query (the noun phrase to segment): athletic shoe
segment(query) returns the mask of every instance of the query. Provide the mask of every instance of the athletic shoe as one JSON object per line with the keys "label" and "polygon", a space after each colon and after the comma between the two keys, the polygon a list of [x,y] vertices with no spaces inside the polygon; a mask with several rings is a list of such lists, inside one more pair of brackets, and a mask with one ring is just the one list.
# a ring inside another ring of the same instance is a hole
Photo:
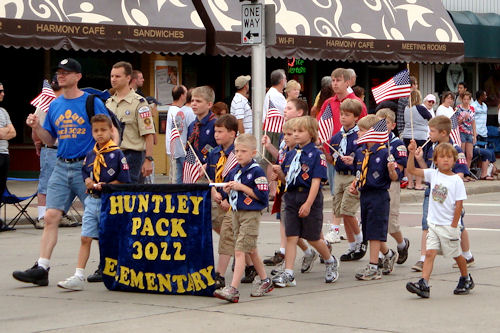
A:
{"label": "athletic shoe", "polygon": [[354,250],[348,248],[345,253],[341,255],[340,260],[341,261],[351,261],[355,259],[352,259],[353,253],[354,255]]}
{"label": "athletic shoe", "polygon": [[256,271],[254,266],[246,266],[245,269],[245,276],[241,279],[241,283],[252,283],[257,275],[257,271]]}
{"label": "athletic shoe", "polygon": [[84,280],[80,278],[75,275],[72,276],[63,281],[58,282],[57,286],[61,288],[75,291],[79,291],[83,290],[84,286]]}
{"label": "athletic shoe", "polygon": [[412,266],[411,269],[416,272],[422,272],[423,268],[423,266],[424,262],[419,260],[419,261],[416,262],[415,265]]}
{"label": "athletic shoe", "polygon": [[215,283],[215,289],[220,289],[225,287],[225,277],[221,276],[219,272],[216,272],[215,275],[215,279],[214,277]]}
{"label": "athletic shoe", "polygon": [[398,253],[391,250],[388,251],[392,252],[392,256],[388,258],[386,257],[384,257],[383,262],[382,274],[387,275],[389,274],[393,271],[394,265],[398,258]]}
{"label": "athletic shoe", "polygon": [[284,259],[281,263],[277,264],[275,268],[271,270],[271,275],[274,276],[279,274],[285,270],[285,263]]}
{"label": "athletic shoe", "polygon": [[274,256],[271,257],[264,260],[263,261],[264,264],[268,266],[274,266],[284,261],[285,255],[280,252],[279,250],[275,252]]}
{"label": "athletic shoe", "polygon": [[381,279],[382,273],[381,275],[381,271],[378,267],[376,270],[371,269],[370,265],[367,265],[367,266],[360,270],[355,274],[355,278],[359,280],[364,280],[364,281]]}
{"label": "athletic shoe", "polygon": [[470,274],[469,273],[468,278],[464,277],[460,277],[458,284],[454,291],[454,294],[458,295],[469,294],[470,290],[472,290],[473,289],[475,285],[472,278]]}
{"label": "athletic shoe", "polygon": [[102,282],[102,270],[98,268],[95,272],[87,277],[87,281],[92,283],[95,282]]}
{"label": "athletic shoe", "polygon": [[398,255],[397,264],[401,265],[402,264],[407,260],[408,256],[408,251],[410,244],[410,243],[409,239],[405,238],[404,239],[405,243],[405,247],[404,248],[400,250],[399,248],[397,249],[398,253]]}
{"label": "athletic shoe", "polygon": [[[469,267],[473,266],[475,262],[474,261],[474,257],[469,258],[471,259],[466,259],[467,267]],[[454,268],[458,268],[458,264],[455,262],[452,267]]]}
{"label": "athletic shoe", "polygon": [[35,226],[36,229],[44,229],[44,218],[42,218],[44,217],[40,218],[36,221]]}
{"label": "athletic shoe", "polygon": [[334,262],[329,264],[330,263],[325,263],[325,282],[328,283],[332,283],[337,281],[339,277],[338,269],[339,267],[339,263],[334,256]]}
{"label": "athletic shoe", "polygon": [[62,217],[59,224],[59,227],[76,227],[80,225],[80,223],[72,218],[65,214]]}
{"label": "athletic shoe", "polygon": [[223,288],[215,290],[213,295],[217,298],[225,300],[234,303],[238,303],[240,294],[238,290],[235,288],[231,286],[227,286]]}
{"label": "athletic shoe", "polygon": [[325,236],[325,240],[327,240],[330,244],[339,243],[341,242],[341,240],[338,229],[336,230],[332,228]]}
{"label": "athletic shoe", "polygon": [[418,282],[409,282],[406,284],[406,288],[409,292],[414,293],[423,298],[429,298],[430,294],[430,287],[425,285],[424,280],[422,277]]}
{"label": "athletic shoe", "polygon": [[356,246],[353,254],[352,255],[353,260],[358,260],[364,257],[366,253],[367,249],[367,244],[365,243],[356,243]]}
{"label": "athletic shoe", "polygon": [[[333,249],[332,246],[330,242],[326,241],[326,244],[328,249],[331,255]],[[320,255],[319,254],[320,262],[320,263],[324,264],[325,262],[324,258]]]}
{"label": "athletic shoe", "polygon": [[48,286],[48,272],[50,268],[46,269],[39,267],[37,261],[32,267],[24,271],[13,271],[13,277],[17,280],[22,282],[31,283],[41,286]]}
{"label": "athletic shoe", "polygon": [[294,276],[292,276],[286,272],[282,272],[274,277],[273,277],[272,281],[275,286],[283,288],[286,287],[292,287],[296,286],[296,282],[294,278]]}
{"label": "athletic shoe", "polygon": [[255,284],[256,288],[251,292],[251,296],[254,297],[259,297],[263,296],[267,293],[271,292],[274,288],[273,283],[270,278],[266,278],[258,283],[259,284]]}
{"label": "athletic shoe", "polygon": [[302,273],[310,272],[312,269],[315,261],[318,257],[318,253],[315,251],[311,249],[311,255],[306,255],[305,253],[302,259],[301,272]]}

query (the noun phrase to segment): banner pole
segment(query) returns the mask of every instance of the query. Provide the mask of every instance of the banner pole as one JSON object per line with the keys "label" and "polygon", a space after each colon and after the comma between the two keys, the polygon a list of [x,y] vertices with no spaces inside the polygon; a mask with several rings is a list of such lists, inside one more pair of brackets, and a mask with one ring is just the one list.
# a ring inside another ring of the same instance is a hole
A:
{"label": "banner pole", "polygon": [[[411,134],[412,139],[414,139],[414,134],[413,117],[413,113],[411,109],[412,108],[411,97],[411,87],[410,88],[410,95],[408,99],[408,105],[410,113],[411,132]],[[408,62],[407,65],[408,74],[410,77],[410,67]],[[411,83],[409,84],[411,85]]]}

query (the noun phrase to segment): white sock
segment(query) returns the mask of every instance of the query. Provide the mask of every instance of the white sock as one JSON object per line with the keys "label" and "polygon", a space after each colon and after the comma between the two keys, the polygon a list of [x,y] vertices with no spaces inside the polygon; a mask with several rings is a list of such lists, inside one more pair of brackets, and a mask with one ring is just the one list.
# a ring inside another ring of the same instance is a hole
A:
{"label": "white sock", "polygon": [[463,252],[462,253],[462,254],[465,258],[466,260],[470,260],[473,256],[470,250],[469,251]]}
{"label": "white sock", "polygon": [[37,262],[39,266],[45,269],[46,271],[50,266],[50,259],[42,258],[40,257]]}
{"label": "white sock", "polygon": [[294,277],[294,271],[290,269],[285,269],[285,272],[291,276]]}
{"label": "white sock", "polygon": [[356,242],[350,242],[349,245],[349,249],[353,251],[355,250],[356,246]]}
{"label": "white sock", "polygon": [[370,264],[372,263],[369,264],[370,270],[374,271],[378,270],[378,264]]}
{"label": "white sock", "polygon": [[379,251],[379,256],[378,254],[379,259],[384,259],[384,257],[383,253]]}
{"label": "white sock", "polygon": [[312,256],[313,255],[313,251],[310,249],[312,248],[308,248],[304,251],[304,255],[308,256]]}
{"label": "white sock", "polygon": [[40,219],[44,217],[46,210],[46,206],[39,206],[37,207],[38,211],[38,219]]}
{"label": "white sock", "polygon": [[331,264],[335,262],[335,260],[333,256],[330,256],[330,258],[326,260],[325,261],[326,264]]}
{"label": "white sock", "polygon": [[281,255],[282,253],[284,256],[285,252],[285,248],[280,248]]}
{"label": "white sock", "polygon": [[400,250],[403,250],[405,248],[406,244],[405,239],[404,241],[404,238],[402,242],[397,244],[397,248]]}
{"label": "white sock", "polygon": [[356,234],[354,235],[355,239],[355,242],[358,243],[362,243],[363,241],[363,236],[361,231],[360,233],[356,235]]}
{"label": "white sock", "polygon": [[420,261],[424,262],[425,260],[425,255],[421,255],[420,260]]}
{"label": "white sock", "polygon": [[323,239],[323,240],[326,246],[327,245],[328,247],[329,244],[327,240],[325,239]]}
{"label": "white sock", "polygon": [[76,268],[75,275],[76,276],[82,280],[85,280],[84,272],[84,268]]}
{"label": "white sock", "polygon": [[389,249],[387,253],[385,254],[385,258],[393,258],[391,257],[395,254],[394,253],[392,250],[393,249]]}

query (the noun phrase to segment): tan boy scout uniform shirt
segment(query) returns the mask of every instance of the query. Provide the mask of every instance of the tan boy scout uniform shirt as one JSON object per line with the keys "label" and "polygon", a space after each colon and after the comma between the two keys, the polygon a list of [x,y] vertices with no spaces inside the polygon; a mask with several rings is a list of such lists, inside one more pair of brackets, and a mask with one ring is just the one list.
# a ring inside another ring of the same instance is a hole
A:
{"label": "tan boy scout uniform shirt", "polygon": [[115,113],[119,121],[124,123],[123,137],[120,146],[121,149],[128,149],[138,151],[143,151],[146,149],[144,135],[149,134],[154,134],[155,132],[151,109],[145,98],[135,93],[133,89],[120,101],[115,94],[106,101],[106,106]]}

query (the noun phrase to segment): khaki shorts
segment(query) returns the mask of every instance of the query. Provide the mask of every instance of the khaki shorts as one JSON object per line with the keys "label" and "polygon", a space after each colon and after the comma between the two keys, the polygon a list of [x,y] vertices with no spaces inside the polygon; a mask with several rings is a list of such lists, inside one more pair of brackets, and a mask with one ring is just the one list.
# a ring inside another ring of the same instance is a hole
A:
{"label": "khaki shorts", "polygon": [[461,255],[460,238],[461,236],[459,227],[455,228],[448,226],[440,225],[436,225],[432,223],[428,223],[429,228],[426,242],[426,246],[427,250],[437,250],[439,254],[443,255],[444,257],[448,257],[455,258]]}
{"label": "khaki shorts", "polygon": [[392,181],[389,189],[390,201],[390,208],[388,228],[388,233],[390,234],[395,233],[400,231],[399,217],[400,201],[400,181]]}
{"label": "khaki shorts", "polygon": [[359,199],[359,195],[354,195],[349,192],[349,188],[355,178],[355,175],[345,175],[341,173],[335,172],[334,192],[333,205],[333,210],[335,217],[340,217],[343,215],[351,216],[355,216],[359,207],[360,203]]}
{"label": "khaki shorts", "polygon": [[259,223],[262,215],[261,211],[237,211],[233,213],[232,222],[235,241],[235,251],[240,251],[245,253],[249,253],[256,249],[257,245],[257,241],[259,230]]}
{"label": "khaki shorts", "polygon": [[216,228],[220,229],[218,250],[218,254],[222,254],[232,256],[234,255],[234,237],[232,225],[232,215],[231,210],[226,212],[222,209],[216,204],[212,206],[212,227],[215,231]]}

